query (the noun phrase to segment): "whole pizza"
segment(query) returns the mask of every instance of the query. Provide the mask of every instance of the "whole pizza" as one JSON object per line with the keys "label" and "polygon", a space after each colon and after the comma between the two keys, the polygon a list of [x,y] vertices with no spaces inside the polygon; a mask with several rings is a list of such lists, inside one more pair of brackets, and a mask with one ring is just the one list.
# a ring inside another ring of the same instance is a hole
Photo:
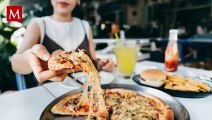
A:
{"label": "whole pizza", "polygon": [[[147,94],[143,94],[137,93],[133,91],[125,89],[121,89],[117,88],[118,89],[107,89],[104,91],[104,95],[106,107],[109,114],[104,118],[100,118],[102,119],[117,120],[174,120],[174,115],[173,111],[168,105],[158,98],[154,96]],[[89,115],[89,100],[88,102],[85,106],[78,108],[75,107],[78,103],[82,95],[82,93],[76,93],[66,97],[60,101],[55,105],[53,107],[51,110],[54,114],[66,115],[77,116],[85,116]],[[99,110],[98,106],[94,106],[94,112]],[[99,118],[97,114],[93,116],[97,118],[92,118],[94,119]]]}

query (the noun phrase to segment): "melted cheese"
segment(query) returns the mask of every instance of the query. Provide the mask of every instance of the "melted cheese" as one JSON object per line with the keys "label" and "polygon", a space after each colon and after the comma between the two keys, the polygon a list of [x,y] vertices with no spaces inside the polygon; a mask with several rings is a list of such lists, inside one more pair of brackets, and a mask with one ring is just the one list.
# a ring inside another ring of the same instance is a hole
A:
{"label": "melted cheese", "polygon": [[[92,119],[93,116],[97,117],[97,119],[101,119],[101,118],[105,119],[107,117],[108,113],[106,108],[105,103],[103,96],[103,90],[101,89],[100,82],[100,76],[98,72],[92,62],[90,58],[81,50],[77,51],[79,52],[74,52],[66,53],[65,57],[75,65],[81,67],[82,71],[88,75],[88,79],[87,77],[83,87],[83,91],[82,96],[79,102],[76,106],[76,108],[82,107],[86,105],[89,101],[89,116],[86,118],[88,119]],[[94,104],[96,104],[97,107],[98,105],[98,111],[97,109],[94,113]],[[89,93],[88,91],[89,85],[90,87],[90,95],[87,94]],[[71,112],[73,109],[71,106],[70,108]],[[70,55],[67,55],[68,54]],[[95,100],[95,103],[94,102]]]}

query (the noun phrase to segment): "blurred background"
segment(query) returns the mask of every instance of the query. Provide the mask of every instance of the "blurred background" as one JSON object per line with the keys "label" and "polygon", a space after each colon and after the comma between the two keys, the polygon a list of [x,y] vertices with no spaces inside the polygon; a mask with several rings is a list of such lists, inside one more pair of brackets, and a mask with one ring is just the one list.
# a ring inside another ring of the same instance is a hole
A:
{"label": "blurred background", "polygon": [[[212,70],[212,0],[81,0],[81,4],[76,7],[73,14],[77,17],[87,20],[91,25],[94,37],[94,41],[105,40],[109,40],[114,38],[114,33],[120,33],[120,31],[124,32],[126,39],[132,39],[142,41],[148,41],[144,44],[141,44],[140,52],[147,56],[140,60],[148,60],[160,62],[164,62],[164,54],[168,40],[168,33],[169,29],[178,29],[178,42],[180,58],[180,64],[183,65],[208,70]],[[0,89],[2,92],[8,90],[17,90],[16,80],[18,76],[12,71],[10,61],[10,56],[15,53],[21,42],[24,42],[23,39],[26,27],[32,18],[45,16],[53,14],[50,0],[1,0],[0,3]],[[23,20],[21,23],[17,22],[11,22],[9,24],[6,20],[5,9],[6,5],[19,5],[23,6]],[[34,83],[30,79],[34,76],[30,75],[26,75],[25,77],[28,87],[33,87]],[[108,45],[104,43],[96,44],[96,50],[103,49]]]}

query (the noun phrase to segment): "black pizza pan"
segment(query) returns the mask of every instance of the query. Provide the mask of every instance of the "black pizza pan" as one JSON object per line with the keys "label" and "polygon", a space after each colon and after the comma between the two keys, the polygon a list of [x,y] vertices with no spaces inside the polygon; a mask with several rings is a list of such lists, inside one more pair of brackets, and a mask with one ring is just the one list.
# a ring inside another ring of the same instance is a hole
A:
{"label": "black pizza pan", "polygon": [[[102,88],[105,89],[122,88],[132,90],[138,93],[143,94],[141,93],[146,93],[151,94],[161,99],[162,100],[171,107],[174,111],[174,116],[175,120],[190,120],[190,117],[188,112],[186,108],[176,99],[166,93],[156,89],[148,87],[141,86],[135,85],[117,84],[111,84],[107,85],[103,85]],[[82,92],[82,89],[78,89],[73,91],[72,91],[61,96],[57,98],[53,101],[45,108],[40,117],[40,120],[84,120],[85,118],[86,117],[82,117],[76,116],[74,117],[70,116],[56,115],[51,112],[51,108],[57,103],[64,98],[72,94],[79,93],[77,92]]]}

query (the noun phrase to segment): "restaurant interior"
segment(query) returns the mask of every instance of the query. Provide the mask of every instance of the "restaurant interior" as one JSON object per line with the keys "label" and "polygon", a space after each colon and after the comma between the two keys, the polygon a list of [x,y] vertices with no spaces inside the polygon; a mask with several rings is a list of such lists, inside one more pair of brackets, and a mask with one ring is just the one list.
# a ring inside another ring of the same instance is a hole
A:
{"label": "restaurant interior", "polygon": [[[41,71],[36,73],[36,71],[32,66],[37,62],[32,62],[24,64],[25,60],[21,58],[27,43],[31,44],[27,38],[35,37],[28,31],[33,20],[46,19],[52,20],[43,24],[47,27],[40,31],[39,35],[39,40],[53,32],[55,38],[59,38],[64,35],[59,27],[53,25],[65,24],[69,25],[69,23],[64,23],[53,20],[56,9],[53,3],[57,4],[61,3],[64,8],[69,5],[68,1],[72,4],[76,1],[76,5],[70,15],[73,16],[70,23],[74,21],[81,20],[85,35],[88,40],[87,47],[89,43],[88,51],[85,51],[92,61],[95,67],[99,71],[101,83],[103,89],[121,88],[129,89],[136,92],[151,94],[159,98],[167,104],[173,111],[175,120],[211,120],[210,112],[212,107],[212,4],[212,0],[5,0],[0,0],[0,120],[10,120],[14,119],[19,120],[52,120],[81,119],[78,115],[74,117],[53,114],[50,109],[61,99],[73,93],[87,85],[87,83],[90,79],[94,79],[87,71],[88,68],[84,68],[82,63],[79,70],[84,72],[75,71],[75,68],[67,67],[62,68],[73,70],[68,73],[64,73],[65,77],[56,79],[61,74],[55,75],[54,80],[47,78],[47,80],[38,76]],[[22,6],[22,21],[7,21],[7,17],[6,10],[7,6]],[[164,120],[160,118],[144,118],[143,116],[138,119],[133,116],[129,117],[118,117],[113,120]],[[66,36],[71,38],[81,38],[81,35],[77,30],[81,31],[81,25],[76,28],[71,28],[77,31]],[[58,64],[53,62],[52,65],[50,60],[44,63],[49,71],[54,71],[57,69],[49,66]],[[36,48],[31,46],[26,49],[31,50],[33,55],[37,57],[39,62],[43,60],[37,53],[33,53]],[[67,51],[81,49],[81,47],[74,47],[70,44],[69,48],[60,48]],[[67,46],[65,40],[60,40],[59,45]],[[75,52],[63,52],[60,56],[65,54],[71,56]],[[24,72],[18,68],[25,68],[32,72]],[[89,90],[98,89],[90,84]],[[80,37],[69,37],[78,33]],[[50,52],[51,48],[46,48],[50,54],[57,49]],[[96,57],[96,61],[93,61],[93,53]],[[161,78],[160,74],[165,74],[165,78]],[[73,65],[75,65],[74,61],[68,60]],[[56,44],[50,47],[58,48]],[[87,52],[90,50],[94,48],[94,52]],[[34,44],[45,45],[41,42]],[[100,119],[96,116],[92,120]],[[78,44],[77,42],[70,42],[68,43]],[[46,31],[44,37],[42,31]],[[111,66],[105,65],[111,62]],[[88,22],[88,33],[86,27]],[[80,50],[76,54],[81,54]],[[51,58],[55,57],[52,53]],[[145,76],[146,73],[151,76]],[[34,26],[30,28],[36,29]],[[169,118],[165,120],[173,120]],[[36,33],[36,31],[30,30]]]}

